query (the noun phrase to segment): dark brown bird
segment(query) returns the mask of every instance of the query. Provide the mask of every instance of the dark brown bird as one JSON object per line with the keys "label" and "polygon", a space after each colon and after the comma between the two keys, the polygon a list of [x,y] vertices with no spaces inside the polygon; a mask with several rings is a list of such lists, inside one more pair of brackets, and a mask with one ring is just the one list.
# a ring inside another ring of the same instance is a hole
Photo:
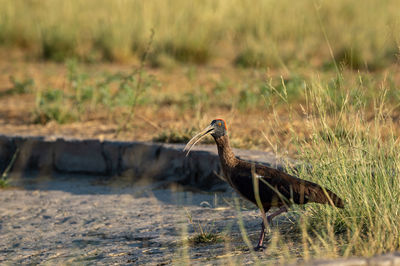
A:
{"label": "dark brown bird", "polygon": [[[263,247],[263,242],[265,234],[265,222],[270,223],[273,218],[281,213],[286,212],[292,203],[299,204],[305,204],[311,202],[326,204],[330,204],[340,208],[344,208],[344,201],[332,192],[312,182],[300,179],[278,170],[263,165],[251,163],[240,159],[235,156],[230,146],[228,137],[226,124],[223,119],[217,119],[212,121],[210,125],[192,138],[187,144],[184,150],[189,154],[192,147],[208,134],[212,135],[218,147],[218,152],[223,172],[228,183],[242,196],[258,206],[261,210],[263,218],[261,234],[257,245],[255,249],[260,251]],[[279,207],[279,210],[271,214],[265,220],[265,213],[272,207]]]}

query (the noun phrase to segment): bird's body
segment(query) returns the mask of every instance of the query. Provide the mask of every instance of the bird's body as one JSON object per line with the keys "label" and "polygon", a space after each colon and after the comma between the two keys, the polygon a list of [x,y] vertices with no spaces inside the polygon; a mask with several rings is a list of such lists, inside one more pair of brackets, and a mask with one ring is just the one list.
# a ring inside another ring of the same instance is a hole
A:
{"label": "bird's body", "polygon": [[312,182],[297,178],[279,170],[258,164],[254,164],[237,158],[230,147],[228,136],[225,135],[215,139],[218,149],[219,157],[226,181],[242,196],[257,205],[253,182],[253,178],[262,179],[259,183],[259,197],[266,213],[272,207],[289,206],[292,202],[296,204],[305,204],[309,202],[324,203],[329,204],[331,202],[337,207],[343,207],[344,205],[342,200],[332,192]]}
{"label": "bird's body", "polygon": [[[267,217],[268,222],[277,215],[285,211],[292,204],[305,204],[311,202],[326,204],[330,204],[340,208],[344,207],[343,200],[331,191],[320,186],[312,182],[297,178],[286,173],[263,165],[251,163],[240,159],[235,156],[229,144],[229,140],[225,121],[221,119],[213,120],[211,125],[198,134],[190,140],[185,148],[189,153],[191,148],[204,136],[209,133],[213,136],[216,143],[221,164],[225,179],[241,196],[260,207],[257,203],[257,196],[262,206],[264,215],[271,207],[281,207],[278,211]],[[265,226],[263,222],[260,238],[256,249],[260,249],[263,243]],[[255,184],[254,179],[258,185],[258,194]]]}

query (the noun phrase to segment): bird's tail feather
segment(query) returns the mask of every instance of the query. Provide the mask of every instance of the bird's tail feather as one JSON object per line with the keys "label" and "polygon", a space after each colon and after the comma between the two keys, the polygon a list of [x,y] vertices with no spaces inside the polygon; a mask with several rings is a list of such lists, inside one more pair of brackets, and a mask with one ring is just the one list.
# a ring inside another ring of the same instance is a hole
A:
{"label": "bird's tail feather", "polygon": [[344,208],[344,202],[341,198],[331,191],[323,188],[318,185],[314,184],[317,185],[312,189],[313,191],[308,195],[308,199],[310,202],[314,202],[324,204],[332,204],[337,207],[340,208]]}

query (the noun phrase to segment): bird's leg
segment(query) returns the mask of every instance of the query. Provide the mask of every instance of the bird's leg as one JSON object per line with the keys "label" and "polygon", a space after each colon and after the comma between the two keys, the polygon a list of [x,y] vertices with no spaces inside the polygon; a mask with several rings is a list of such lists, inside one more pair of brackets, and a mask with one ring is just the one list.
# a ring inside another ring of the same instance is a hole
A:
{"label": "bird's leg", "polygon": [[265,236],[265,226],[263,221],[261,225],[262,227],[258,243],[256,247],[255,246],[255,251],[262,251],[264,247],[263,248],[263,243]]}
{"label": "bird's leg", "polygon": [[[255,246],[255,251],[262,251],[264,247],[263,248],[263,243],[265,236],[265,230],[266,226],[264,223],[265,218],[263,220],[261,225],[262,227],[258,243],[256,247]],[[283,206],[277,211],[268,216],[266,220],[268,224],[268,229],[269,227],[269,226],[272,222],[272,219],[278,215],[288,210],[286,206]],[[266,216],[262,217],[264,218]],[[264,215],[266,214],[262,214]]]}
{"label": "bird's leg", "polygon": [[[255,246],[255,251],[262,251],[264,248],[263,243],[265,236],[265,230],[267,225],[269,229],[269,226],[270,220],[267,220],[269,219],[265,217],[265,211],[263,212],[262,210],[262,217],[261,230],[258,243],[256,247]],[[267,223],[268,225],[264,224]]]}
{"label": "bird's leg", "polygon": [[268,224],[269,223],[271,223],[273,218],[284,212],[287,212],[288,210],[286,206],[281,207],[279,210],[278,210],[267,217]]}

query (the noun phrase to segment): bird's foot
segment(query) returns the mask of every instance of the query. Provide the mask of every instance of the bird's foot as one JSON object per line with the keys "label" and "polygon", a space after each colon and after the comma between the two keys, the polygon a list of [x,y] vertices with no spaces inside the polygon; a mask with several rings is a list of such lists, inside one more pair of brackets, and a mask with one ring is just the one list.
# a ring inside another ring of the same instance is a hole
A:
{"label": "bird's foot", "polygon": [[267,248],[263,245],[257,245],[254,249],[254,251],[256,251],[260,252],[265,250]]}

